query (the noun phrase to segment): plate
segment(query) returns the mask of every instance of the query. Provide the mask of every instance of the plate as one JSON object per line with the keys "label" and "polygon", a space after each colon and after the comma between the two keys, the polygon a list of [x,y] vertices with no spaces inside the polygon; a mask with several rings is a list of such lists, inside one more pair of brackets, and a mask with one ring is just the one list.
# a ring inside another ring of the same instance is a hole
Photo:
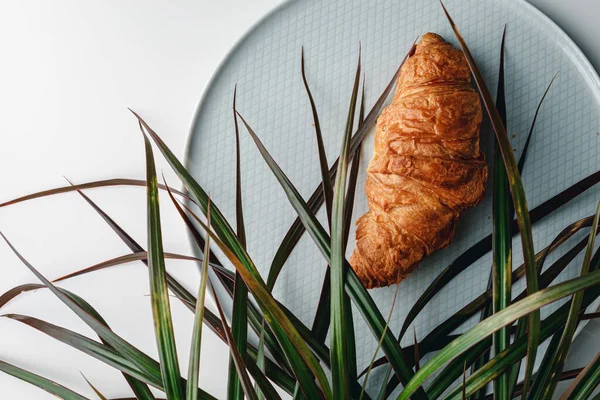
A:
{"label": "plate", "polygon": [[[360,42],[365,76],[367,110],[374,103],[416,37],[428,31],[437,32],[457,46],[448,22],[437,0],[402,2],[390,0],[330,0],[326,1],[294,1],[283,4],[250,30],[226,57],[203,94],[192,125],[187,152],[187,166],[230,221],[235,221],[235,139],[232,110],[233,89],[237,83],[237,107],[305,198],[309,197],[320,181],[320,176],[312,116],[300,73],[300,53],[304,45],[307,75],[319,112],[329,162],[339,154]],[[496,90],[502,29],[507,24],[506,57],[507,126],[516,154],[520,155],[537,105],[553,74],[560,72],[540,112],[522,178],[530,207],[537,205],[597,170],[600,163],[600,80],[588,61],[566,34],[534,7],[521,0],[446,0],[447,7],[474,54],[490,88]],[[264,278],[277,248],[296,215],[246,131],[241,127],[242,180],[248,251]],[[440,271],[471,245],[491,232],[491,195],[461,216],[452,244],[424,259],[418,269],[399,285],[399,296],[390,325],[396,333],[411,306]],[[308,326],[312,325],[326,264],[308,235],[304,235],[284,267],[273,293]],[[445,287],[414,322],[417,337],[422,338],[435,327],[486,289],[492,256],[489,252]],[[593,213],[600,191],[595,187],[533,226],[535,248],[541,250],[566,225]],[[358,312],[354,310],[359,369],[367,365],[377,344]],[[353,217],[354,221],[368,209],[364,191],[365,171],[373,149],[373,133],[365,139]],[[390,310],[395,286],[369,291],[385,316]],[[483,124],[480,143],[490,163],[493,136],[488,124]],[[561,281],[578,275],[582,254],[555,281]],[[550,257],[548,265],[586,235],[582,231]],[[519,238],[513,241],[515,267],[523,263]],[[561,304],[556,303],[542,309],[542,318]],[[354,248],[354,228],[348,250],[348,257]],[[370,382],[376,386],[381,375],[374,373]],[[407,334],[402,343],[411,344],[413,334]],[[523,289],[523,281],[515,285],[516,294]],[[323,209],[318,216],[324,222]]]}

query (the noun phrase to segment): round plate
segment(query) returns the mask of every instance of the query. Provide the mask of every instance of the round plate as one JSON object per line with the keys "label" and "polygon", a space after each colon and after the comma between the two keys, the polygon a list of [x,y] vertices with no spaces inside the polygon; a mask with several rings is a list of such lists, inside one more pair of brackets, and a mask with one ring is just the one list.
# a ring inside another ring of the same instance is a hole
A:
{"label": "round plate", "polygon": [[[403,2],[388,0],[289,1],[257,24],[234,48],[213,77],[201,100],[190,134],[186,165],[230,221],[235,221],[235,140],[232,104],[234,87],[237,83],[237,108],[306,199],[321,181],[312,116],[300,73],[300,53],[304,45],[307,75],[318,109],[330,164],[339,154],[360,42],[362,49],[362,64],[365,75],[367,111],[372,106],[416,37],[430,30],[457,44],[438,0]],[[447,0],[446,4],[480,66],[491,89],[496,90],[502,29],[507,24],[506,61],[507,126],[517,157],[521,152],[537,105],[553,74],[560,72],[540,112],[523,174],[528,203],[532,208],[597,170],[600,162],[600,82],[593,68],[566,34],[532,6],[522,0]],[[240,126],[243,199],[249,253],[265,279],[276,250],[296,214],[244,128]],[[440,271],[470,246],[491,232],[491,195],[461,216],[452,244],[424,259],[419,268],[400,284],[399,293],[390,328],[396,333],[411,306]],[[285,265],[273,294],[311,327],[327,264],[308,235],[304,235]],[[419,339],[486,289],[492,255],[488,253],[445,287],[416,319],[414,326]],[[594,212],[599,192],[596,187],[533,226],[534,242],[538,251],[550,243],[563,227]],[[377,342],[355,309],[358,368],[366,366],[373,354]],[[354,221],[368,209],[364,191],[365,170],[373,150],[373,134],[365,138],[353,217]],[[384,315],[388,314],[395,290],[395,286],[369,291]],[[490,162],[493,134],[485,122],[481,132],[481,145]],[[547,259],[546,267],[588,233],[581,232]],[[556,281],[576,277],[581,264],[581,254]],[[515,267],[522,263],[520,240],[513,241]],[[542,310],[542,317],[562,303],[556,303]],[[412,344],[412,327],[402,342]],[[352,229],[348,257],[354,248],[354,233]],[[375,372],[370,383],[376,385],[381,377]],[[521,281],[515,285],[515,294],[524,289]],[[324,221],[323,209],[318,217]]]}

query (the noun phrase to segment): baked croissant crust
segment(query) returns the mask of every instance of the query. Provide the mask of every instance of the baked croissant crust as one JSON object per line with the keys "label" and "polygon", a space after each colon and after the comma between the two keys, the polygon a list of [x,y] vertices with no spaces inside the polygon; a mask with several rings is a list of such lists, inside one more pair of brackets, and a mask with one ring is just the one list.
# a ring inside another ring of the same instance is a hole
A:
{"label": "baked croissant crust", "polygon": [[482,113],[479,97],[471,85],[470,71],[463,54],[436,34],[427,32],[417,44],[415,52],[401,69],[392,103],[384,109],[377,122],[374,153],[367,170],[366,192],[370,210],[357,220],[356,247],[349,262],[367,288],[387,286],[401,281],[413,271],[423,257],[450,244],[460,212],[482,201],[487,175],[487,166],[479,147],[479,135]]}

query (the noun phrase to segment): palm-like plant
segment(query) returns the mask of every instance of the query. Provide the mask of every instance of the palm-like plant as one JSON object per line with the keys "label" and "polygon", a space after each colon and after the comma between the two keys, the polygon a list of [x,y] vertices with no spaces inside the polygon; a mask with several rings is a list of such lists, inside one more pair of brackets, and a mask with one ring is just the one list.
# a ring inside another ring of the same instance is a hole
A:
{"label": "palm-like plant", "polygon": [[[121,371],[137,400],[157,399],[151,386],[173,400],[214,398],[198,387],[200,348],[203,325],[209,328],[229,346],[231,358],[228,385],[228,399],[280,399],[276,386],[295,398],[317,399],[370,398],[370,391],[366,391],[370,370],[386,366],[387,376],[376,398],[389,398],[399,383],[403,387],[397,399],[454,399],[471,397],[486,398],[484,388],[493,380],[494,399],[510,399],[520,394],[533,399],[551,399],[559,379],[576,377],[562,398],[587,399],[600,382],[600,359],[597,355],[585,369],[564,372],[564,364],[576,328],[581,321],[598,315],[586,315],[584,310],[600,296],[600,251],[593,252],[600,212],[573,223],[560,232],[548,247],[535,254],[530,226],[600,181],[599,171],[529,211],[520,176],[535,123],[534,119],[521,160],[515,160],[505,128],[504,79],[501,59],[498,99],[495,104],[462,36],[447,14],[475,79],[495,133],[493,234],[473,246],[442,271],[411,309],[397,338],[389,328],[387,322],[345,259],[361,142],[373,125],[398,76],[398,69],[372,109],[364,117],[364,90],[360,105],[358,129],[353,130],[361,77],[359,59],[340,156],[330,169],[323,146],[318,115],[302,66],[303,80],[313,114],[323,180],[309,201],[305,201],[269,153],[247,121],[234,109],[237,145],[237,210],[235,231],[195,179],[143,119],[135,113],[144,137],[147,181],[115,179],[68,186],[22,197],[5,203],[0,208],[31,199],[77,190],[132,251],[131,255],[119,257],[51,281],[39,273],[0,232],[11,249],[42,283],[21,285],[0,296],[0,307],[21,293],[46,287],[99,335],[97,341],[31,316],[9,314],[4,316],[26,324]],[[58,281],[139,259],[148,266],[151,299],[159,361],[153,359],[116,334],[90,304],[77,295],[55,285]],[[265,282],[245,248],[238,119],[246,128],[298,215],[278,250]],[[308,328],[270,294],[289,254],[305,231],[311,236],[329,266],[312,330]],[[490,288],[423,338],[405,349],[399,344],[407,329],[429,300],[447,283],[490,249],[494,249]],[[116,185],[147,186],[148,240],[147,251],[81,191],[85,189]],[[166,191],[202,254],[202,259],[163,252],[158,190]],[[170,306],[169,290],[195,315],[187,380],[182,377],[175,345]],[[351,302],[359,310],[386,356],[375,360],[361,374],[357,369],[352,317],[349,309]],[[201,263],[201,283],[195,296],[165,271],[165,258],[188,259]],[[67,400],[87,398],[47,379],[0,360],[0,370]],[[206,289],[220,284],[233,299],[233,315],[230,327],[215,294],[218,316],[204,307]],[[157,181],[152,141],[166,159],[186,189],[185,194]],[[547,256],[577,232],[590,227],[589,238],[578,243],[541,274]],[[585,248],[585,256],[579,277],[553,286],[552,281]],[[512,271],[511,237],[520,232],[525,264]],[[569,295],[571,300],[541,322],[539,308]],[[539,371],[532,376],[538,344],[550,337],[552,341]],[[482,312],[481,322],[461,335],[451,335],[452,331],[477,312]],[[527,290],[511,302],[511,282],[526,276]],[[314,215],[325,202],[330,229],[323,227]],[[231,273],[210,249],[212,242],[236,269]],[[258,347],[247,341],[248,326],[259,335]],[[524,382],[517,383],[521,359],[526,359]],[[95,394],[104,400],[100,390],[90,384]],[[432,354],[427,362],[420,366],[420,358]],[[209,279],[209,269],[215,272],[216,280]],[[250,294],[257,304],[247,300]]]}

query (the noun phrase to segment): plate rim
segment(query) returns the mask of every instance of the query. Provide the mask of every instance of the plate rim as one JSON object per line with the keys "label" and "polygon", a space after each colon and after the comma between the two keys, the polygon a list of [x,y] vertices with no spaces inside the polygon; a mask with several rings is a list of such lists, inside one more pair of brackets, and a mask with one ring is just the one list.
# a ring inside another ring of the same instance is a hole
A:
{"label": "plate rim", "polygon": [[[184,152],[183,164],[187,170],[190,166],[192,142],[201,112],[206,102],[209,93],[231,57],[242,48],[245,41],[264,23],[275,15],[293,4],[304,0],[284,0],[253,23],[234,43],[219,62],[203,89],[195,108],[188,132]],[[538,8],[525,0],[502,0],[509,3],[526,8],[525,12],[529,13],[540,21],[548,31],[558,35],[563,42],[566,48],[574,57],[576,67],[582,73],[592,90],[597,102],[600,106],[600,76],[585,54],[568,34],[553,20]],[[232,301],[220,287],[215,287],[215,293],[224,309],[227,320],[231,322]],[[577,328],[573,337],[574,341],[589,321],[583,321]],[[585,310],[600,309],[600,297]],[[192,234],[187,233],[188,240],[194,252],[197,252]],[[209,273],[212,279],[217,279],[216,274],[209,268]],[[213,293],[209,292],[208,297],[214,302]],[[249,329],[249,340],[254,333]],[[184,186],[184,193],[189,193]],[[190,202],[186,199],[185,201],[189,206]]]}

